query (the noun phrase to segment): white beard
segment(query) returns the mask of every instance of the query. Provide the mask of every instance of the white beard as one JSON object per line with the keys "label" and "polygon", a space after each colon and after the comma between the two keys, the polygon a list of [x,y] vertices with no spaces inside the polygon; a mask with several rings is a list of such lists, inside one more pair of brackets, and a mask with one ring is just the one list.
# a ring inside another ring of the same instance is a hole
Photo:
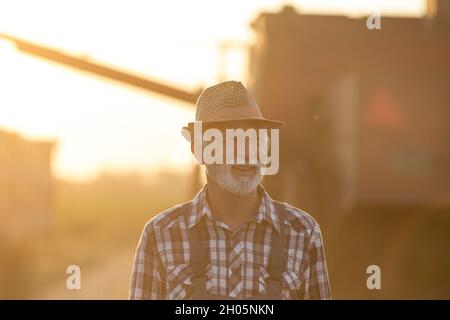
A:
{"label": "white beard", "polygon": [[231,169],[232,165],[223,164],[217,165],[216,163],[212,165],[206,165],[206,171],[207,175],[213,179],[220,187],[229,192],[233,194],[242,196],[250,193],[256,189],[261,180],[262,176],[261,177],[260,167],[257,167],[255,173],[251,176],[246,176],[236,177],[232,174]]}

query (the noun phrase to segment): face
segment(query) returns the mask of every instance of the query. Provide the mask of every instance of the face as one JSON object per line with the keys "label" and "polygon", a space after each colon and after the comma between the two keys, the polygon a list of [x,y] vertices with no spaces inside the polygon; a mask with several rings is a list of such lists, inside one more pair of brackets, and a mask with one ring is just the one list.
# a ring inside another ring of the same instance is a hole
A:
{"label": "face", "polygon": [[206,174],[217,183],[223,189],[233,194],[242,196],[253,192],[257,187],[261,180],[260,165],[238,165],[216,164],[211,165],[206,165]]}
{"label": "face", "polygon": [[[262,178],[261,171],[262,166],[261,161],[258,156],[258,147],[268,148],[268,144],[259,144],[259,136],[257,140],[244,139],[244,144],[240,147],[244,147],[243,153],[239,153],[237,149],[238,143],[234,140],[234,160],[233,164],[206,164],[206,172],[209,178],[213,180],[223,189],[233,194],[243,196],[255,191]],[[240,123],[239,126],[233,127],[228,126],[220,127],[215,125],[214,129],[218,129],[222,132],[222,136],[226,137],[226,129],[242,129],[245,131],[248,129],[258,129],[247,123]],[[256,161],[256,164],[250,164],[251,154]],[[223,142],[224,155],[227,151],[225,143],[225,139]],[[249,146],[253,143],[252,147]]]}

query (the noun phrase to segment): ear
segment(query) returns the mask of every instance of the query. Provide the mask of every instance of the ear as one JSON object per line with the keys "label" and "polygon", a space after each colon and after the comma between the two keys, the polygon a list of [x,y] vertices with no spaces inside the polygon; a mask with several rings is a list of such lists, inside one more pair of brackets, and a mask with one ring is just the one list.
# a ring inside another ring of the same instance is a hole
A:
{"label": "ear", "polygon": [[187,127],[184,127],[181,129],[181,133],[182,135],[187,141],[192,143],[191,134],[191,133]]}
{"label": "ear", "polygon": [[194,156],[194,157],[199,164],[202,164],[202,160],[201,162],[195,155],[194,146],[194,139],[192,136],[192,132],[187,127],[183,127],[181,131],[182,136],[189,142],[190,142],[191,151]]}

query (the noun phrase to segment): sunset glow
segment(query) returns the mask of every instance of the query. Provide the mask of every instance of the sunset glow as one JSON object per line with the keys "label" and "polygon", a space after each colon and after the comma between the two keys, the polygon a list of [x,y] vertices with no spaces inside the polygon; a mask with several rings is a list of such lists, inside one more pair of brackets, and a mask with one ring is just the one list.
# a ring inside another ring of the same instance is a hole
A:
{"label": "sunset glow", "polygon": [[[295,5],[298,11],[307,13],[346,14],[352,16],[365,15],[375,8],[381,8],[384,14],[420,16],[424,14],[425,4],[422,0],[394,1],[284,1],[268,0],[215,2],[211,1],[63,1],[48,0],[38,1],[22,1],[0,1],[0,33],[7,33],[40,44],[87,58],[191,91],[218,81],[220,70],[225,70],[225,77],[245,80],[246,61],[245,46],[253,40],[249,23],[262,11],[277,11],[285,4]],[[150,173],[164,166],[178,171],[190,168],[189,147],[180,134],[181,127],[193,118],[193,106],[173,99],[123,85],[42,60],[19,52],[9,42],[0,40],[0,129],[16,132],[30,139],[54,140],[57,144],[54,161],[54,175],[68,179],[91,179],[103,171]],[[227,67],[220,65],[219,54],[220,43],[230,40],[245,44],[230,55]]]}

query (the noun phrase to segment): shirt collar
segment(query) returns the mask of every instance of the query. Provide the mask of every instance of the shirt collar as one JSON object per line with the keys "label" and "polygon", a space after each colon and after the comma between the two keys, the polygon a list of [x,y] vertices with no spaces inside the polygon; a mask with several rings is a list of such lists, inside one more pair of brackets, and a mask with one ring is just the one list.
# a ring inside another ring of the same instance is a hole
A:
{"label": "shirt collar", "polygon": [[[258,212],[254,219],[257,223],[261,223],[264,221],[268,222],[279,232],[280,228],[280,224],[278,214],[276,213],[276,209],[272,200],[261,184],[258,184],[258,191],[261,195],[261,200],[259,206]],[[210,208],[207,201],[207,185],[205,185],[199,192],[192,201],[192,210],[189,217],[188,228],[192,227],[201,221],[204,216],[205,216],[211,220],[215,220],[212,216]]]}

